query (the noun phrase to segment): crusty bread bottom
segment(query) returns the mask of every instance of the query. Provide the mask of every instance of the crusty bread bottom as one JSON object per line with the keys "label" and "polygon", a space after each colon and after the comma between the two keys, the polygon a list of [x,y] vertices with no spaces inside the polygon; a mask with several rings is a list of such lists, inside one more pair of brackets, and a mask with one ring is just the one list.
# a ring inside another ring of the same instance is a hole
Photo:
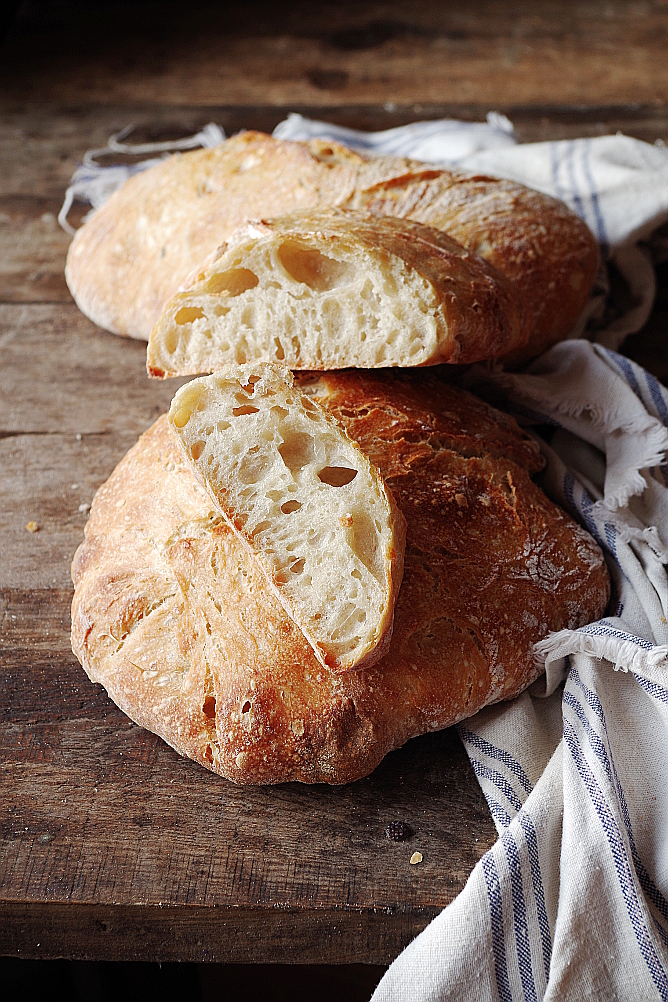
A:
{"label": "crusty bread bottom", "polygon": [[229,528],[213,513],[209,498],[181,457],[164,416],[137,442],[98,493],[73,566],[72,646],[91,679],[104,685],[114,701],[135,721],[160,735],[182,754],[239,783],[314,782],[344,783],[368,774],[388,752],[418,734],[446,727],[492,702],[516,695],[537,676],[532,644],[551,630],[578,627],[602,614],[609,596],[609,579],[601,553],[592,539],[544,496],[528,475],[542,466],[535,446],[511,420],[435,379],[370,378],[362,372],[315,380],[307,388],[340,419],[382,471],[408,521],[404,579],[396,607],[394,632],[388,656],[372,667],[338,676],[322,667],[267,585],[265,577]]}

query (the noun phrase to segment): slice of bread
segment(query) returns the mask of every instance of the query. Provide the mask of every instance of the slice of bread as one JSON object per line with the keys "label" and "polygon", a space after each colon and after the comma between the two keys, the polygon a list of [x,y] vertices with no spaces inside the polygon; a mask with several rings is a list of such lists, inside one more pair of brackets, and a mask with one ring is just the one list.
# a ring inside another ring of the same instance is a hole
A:
{"label": "slice of bread", "polygon": [[413,221],[334,209],[296,214],[244,226],[220,250],[189,287],[170,299],[152,332],[147,353],[148,374],[160,377],[210,372],[229,362],[279,361],[293,369],[323,369],[425,365],[444,362],[467,363],[500,356],[525,344],[529,334],[528,316],[503,274],[441,232]]}
{"label": "slice of bread", "polygon": [[232,528],[251,549],[286,611],[300,628],[321,664],[337,672],[375,663],[387,652],[391,638],[394,608],[403,572],[405,521],[377,470],[336,421],[295,387],[290,371],[281,366],[259,364],[227,367],[214,375],[189,382],[176,393],[168,418],[183,451]]}

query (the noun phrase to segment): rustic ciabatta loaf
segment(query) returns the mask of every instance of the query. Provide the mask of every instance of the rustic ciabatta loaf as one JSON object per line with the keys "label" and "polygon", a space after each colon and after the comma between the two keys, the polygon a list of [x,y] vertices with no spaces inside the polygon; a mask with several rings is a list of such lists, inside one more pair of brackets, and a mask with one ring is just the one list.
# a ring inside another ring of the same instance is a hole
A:
{"label": "rustic ciabatta loaf", "polygon": [[258,364],[224,367],[214,375],[189,382],[178,391],[170,408],[169,421],[182,450],[227,522],[256,557],[280,603],[302,631],[322,665],[339,672],[376,663],[387,651],[391,638],[394,609],[403,571],[405,521],[375,468],[337,422],[294,386],[291,372],[283,366]]}
{"label": "rustic ciabatta loaf", "polygon": [[329,369],[355,367],[417,366],[442,362],[465,363],[498,357],[523,346],[529,335],[528,318],[511,286],[498,271],[439,231],[413,222],[353,211],[334,209],[295,214],[248,225],[236,233],[190,287],[169,300],[149,340],[146,369],[153,376],[182,375],[214,371],[225,363],[251,360],[280,361],[292,369]]}
{"label": "rustic ciabatta loaf", "polygon": [[441,230],[497,268],[514,284],[525,301],[532,324],[530,339],[523,351],[527,356],[568,335],[586,302],[598,262],[597,244],[585,224],[562,203],[513,182],[436,168],[401,158],[383,157],[367,161],[335,143],[292,143],[249,132],[234,137],[214,149],[180,154],[128,180],[78,231],[68,253],[66,279],[78,306],[95,322],[115,332],[147,339],[163,308],[195,268],[202,264],[243,222],[309,209],[337,206],[412,219]]}
{"label": "rustic ciabatta loaf", "polygon": [[494,701],[516,695],[537,676],[532,644],[552,630],[578,627],[603,614],[610,585],[602,555],[593,540],[543,494],[529,477],[543,465],[534,443],[506,416],[441,382],[431,371],[417,380],[406,375],[351,373],[323,376],[302,387],[329,408],[379,466],[408,520],[404,577],[395,612],[393,637],[387,657],[370,668],[338,675],[321,666],[303,636],[272,593],[255,560],[219,516],[174,441],[165,415],[139,440],[98,493],[73,568],[72,645],[90,677],[103,685],[126,714],[205,766],[242,784],[297,781],[341,783],[369,774],[387,752],[416,735],[450,725]]}

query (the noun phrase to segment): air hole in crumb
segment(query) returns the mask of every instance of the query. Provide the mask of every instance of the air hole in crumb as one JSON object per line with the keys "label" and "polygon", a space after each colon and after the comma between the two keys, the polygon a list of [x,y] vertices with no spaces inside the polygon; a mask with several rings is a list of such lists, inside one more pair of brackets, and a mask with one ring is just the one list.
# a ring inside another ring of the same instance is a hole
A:
{"label": "air hole in crumb", "polygon": [[213,764],[214,759],[213,758],[212,750],[210,745],[207,745],[204,758],[211,764]]}
{"label": "air hole in crumb", "polygon": [[204,317],[204,311],[198,307],[187,307],[183,306],[176,314],[174,318],[176,325],[183,325],[194,322],[196,320]]}
{"label": "air hole in crumb", "polygon": [[257,286],[259,281],[258,277],[249,269],[241,268],[236,268],[221,273],[217,273],[211,276],[200,291],[213,294],[228,293],[232,298]]}
{"label": "air hole in crumb", "polygon": [[179,343],[179,333],[172,328],[170,328],[165,332],[164,345],[167,351],[170,355],[174,354]]}
{"label": "air hole in crumb", "polygon": [[290,567],[291,572],[296,575],[301,574],[304,568],[305,562],[305,558],[300,558],[293,563]]}
{"label": "air hole in crumb", "polygon": [[247,384],[242,386],[245,391],[253,395],[255,387],[255,384],[260,381],[261,377],[258,375],[253,374],[248,377]]}
{"label": "air hole in crumb", "polygon": [[313,437],[305,433],[285,430],[283,443],[277,448],[287,468],[292,471],[301,469],[315,458],[315,446]]}
{"label": "air hole in crumb", "polygon": [[204,713],[207,718],[211,719],[215,719],[216,700],[215,696],[207,696],[204,701],[202,708]]}
{"label": "air hole in crumb", "polygon": [[285,357],[285,353],[280,340],[278,337],[274,337],[274,342],[276,347],[275,352],[275,357],[279,360],[283,360]]}
{"label": "air hole in crumb", "polygon": [[285,514],[289,514],[300,509],[302,504],[296,500],[292,499],[287,501],[281,505],[281,511]]}
{"label": "air hole in crumb", "polygon": [[319,479],[326,484],[335,487],[340,487],[350,484],[357,474],[357,470],[345,467],[328,466],[322,469],[318,474]]}
{"label": "air hole in crumb", "polygon": [[269,520],[264,520],[256,525],[252,531],[252,535],[254,536],[259,533],[263,532],[271,528],[272,524]]}
{"label": "air hole in crumb", "polygon": [[242,708],[242,714],[245,714],[249,712],[251,708],[251,702],[248,700],[246,700],[243,705]]}
{"label": "air hole in crumb", "polygon": [[260,409],[251,405],[242,405],[232,409],[233,416],[241,416],[257,413]]}
{"label": "air hole in crumb", "polygon": [[205,448],[205,442],[200,440],[192,445],[190,450],[193,460],[197,461],[200,457]]}
{"label": "air hole in crumb", "polygon": [[278,249],[277,256],[286,273],[297,282],[304,284],[316,292],[323,292],[334,288],[342,283],[354,270],[351,265],[337,261],[324,255],[320,251],[306,247],[293,240],[287,240]]}

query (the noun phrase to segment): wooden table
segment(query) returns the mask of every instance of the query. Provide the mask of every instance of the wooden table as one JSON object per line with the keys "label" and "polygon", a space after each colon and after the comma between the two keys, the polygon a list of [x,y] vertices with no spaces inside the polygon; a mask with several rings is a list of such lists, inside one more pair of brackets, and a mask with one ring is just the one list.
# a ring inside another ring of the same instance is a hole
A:
{"label": "wooden table", "polygon": [[[481,120],[490,107],[510,115],[522,140],[594,135],[619,129],[645,140],[668,139],[668,64],[665,59],[668,5],[659,3],[540,4],[478,3],[455,12],[430,4],[239,5],[238,11],[165,4],[159,25],[148,22],[154,7],[67,5],[52,15],[21,13],[4,44],[0,75],[2,118],[0,173],[0,374],[1,526],[0,717],[0,953],[12,956],[258,962],[387,964],[461,890],[473,866],[495,839],[494,824],[454,731],[419,738],[386,759],[371,777],[347,787],[241,789],[180,758],[159,739],[133,725],[85,675],[69,649],[70,566],[94,492],[142,431],[166,408],[176,386],[146,381],[143,345],[103,333],[78,312],[65,286],[63,267],[69,239],[55,221],[65,188],[85,149],[103,145],[111,133],[134,121],[138,137],[165,138],[190,133],[212,120],[231,132],[242,127],[270,130],[291,110],[365,128],[385,128],[418,118],[449,116]],[[646,330],[627,343],[628,352],[666,381],[668,361],[664,340],[668,307],[664,269],[657,307]],[[403,819],[415,833],[407,843],[388,842],[385,827]],[[409,857],[419,848],[424,861],[411,867]]]}

